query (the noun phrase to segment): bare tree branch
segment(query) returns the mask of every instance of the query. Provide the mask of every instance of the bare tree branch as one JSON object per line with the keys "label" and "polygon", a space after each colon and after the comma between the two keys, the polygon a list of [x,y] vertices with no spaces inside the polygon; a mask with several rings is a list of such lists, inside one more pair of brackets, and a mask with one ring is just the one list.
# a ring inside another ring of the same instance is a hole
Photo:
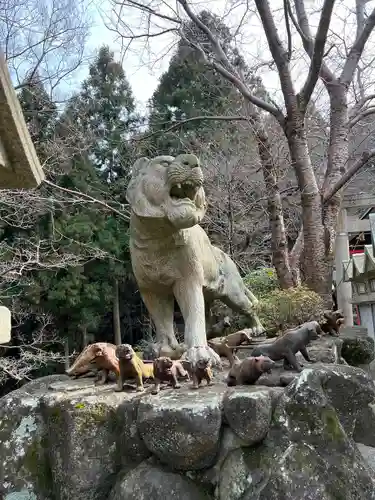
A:
{"label": "bare tree branch", "polygon": [[209,58],[202,48],[197,46],[196,44],[191,44],[201,53],[202,57],[214,67],[220,74],[233,83],[250,102],[273,115],[278,121],[283,121],[284,118],[280,112],[280,110],[252,94],[245,83],[241,79],[238,73],[227,57],[221,46],[219,41],[210,30],[193,12],[186,0],[178,0],[189,17],[206,35],[210,41],[215,52],[218,58],[218,61],[209,59]]}
{"label": "bare tree branch", "polygon": [[305,109],[309,102],[319,77],[322,65],[326,41],[331,19],[334,4],[336,0],[325,0],[323,6],[317,31],[314,43],[313,55],[312,55],[307,79],[299,95],[302,102],[303,102]]}
{"label": "bare tree branch", "polygon": [[129,216],[104,202],[84,193],[65,188],[57,185],[48,180],[44,180],[43,183],[48,185],[55,189],[63,191],[72,195],[75,195],[89,200],[92,202],[102,206],[107,210],[112,212],[119,216],[122,219],[128,222],[130,220]]}
{"label": "bare tree branch", "polygon": [[[227,116],[223,115],[218,115],[206,116],[202,115],[189,118],[184,120],[180,120],[176,122],[168,128],[164,129],[160,129],[156,131],[140,137],[133,137],[131,140],[135,142],[139,142],[150,138],[156,135],[168,133],[182,127],[186,124],[192,122],[209,120],[207,121],[250,121],[250,118],[248,116],[240,115]],[[160,125],[164,125],[169,122],[162,122],[164,123],[154,124],[160,127]]]}
{"label": "bare tree branch", "polygon": [[375,7],[374,9],[368,18],[365,24],[363,29],[357,38],[352,47],[349,53],[340,76],[339,79],[342,84],[349,86],[352,80],[359,61],[363,52],[365,45],[371,34],[375,26]]}
{"label": "bare tree branch", "polygon": [[359,113],[349,121],[349,129],[353,128],[355,125],[365,118],[372,115],[373,114],[375,114],[375,106],[371,106]]}
{"label": "bare tree branch", "polygon": [[375,156],[375,149],[371,149],[373,150],[366,151],[362,154],[360,158],[349,168],[347,170],[340,180],[325,193],[324,192],[323,199],[324,203],[328,202],[354,175],[372,158]]}
{"label": "bare tree branch", "polygon": [[[65,360],[64,355],[60,352],[56,352],[56,347],[62,347],[62,340],[54,328],[52,315],[39,311],[34,311],[32,314],[28,309],[20,307],[20,303],[16,302],[12,305],[12,329],[17,338],[17,344],[2,347],[9,353],[16,350],[17,356],[0,356],[0,386],[10,378],[20,382],[26,380],[31,380],[31,373],[42,367],[54,363],[63,364]],[[27,339],[17,331],[31,316],[36,327],[31,338]]]}
{"label": "bare tree branch", "polygon": [[255,0],[256,7],[260,16],[271,53],[277,67],[284,100],[288,113],[292,112],[292,107],[296,104],[295,93],[289,67],[288,54],[283,45],[278,33],[277,29],[271,10],[270,5],[268,0]]}
{"label": "bare tree branch", "polygon": [[5,0],[0,3],[0,36],[3,42],[3,47],[13,81],[16,89],[20,89],[28,85],[36,74],[50,92],[54,90],[61,80],[66,78],[80,66],[84,59],[86,47],[86,39],[89,33],[88,3],[84,0],[23,0]]}
{"label": "bare tree branch", "polygon": [[181,20],[177,18],[169,16],[157,11],[149,6],[144,4],[145,3],[138,2],[134,0],[113,0],[113,4],[121,7],[122,9],[126,4],[131,6],[142,12],[146,12],[149,14],[159,18],[179,25],[181,24]]}
{"label": "bare tree branch", "polygon": [[288,10],[288,0],[284,0],[283,4],[284,8],[284,14],[286,27],[288,44],[288,62],[290,62],[292,57],[292,35],[291,31],[289,15]]}
{"label": "bare tree branch", "polygon": [[[307,16],[304,3],[304,0],[295,0],[295,5],[297,17],[296,21],[293,15],[290,7],[290,15],[292,15],[292,21],[294,18],[294,23],[299,33],[300,33],[304,48],[311,60],[314,54],[314,40],[311,33]],[[334,74],[328,67],[322,59],[320,70],[321,75],[324,83],[330,82],[335,80]]]}

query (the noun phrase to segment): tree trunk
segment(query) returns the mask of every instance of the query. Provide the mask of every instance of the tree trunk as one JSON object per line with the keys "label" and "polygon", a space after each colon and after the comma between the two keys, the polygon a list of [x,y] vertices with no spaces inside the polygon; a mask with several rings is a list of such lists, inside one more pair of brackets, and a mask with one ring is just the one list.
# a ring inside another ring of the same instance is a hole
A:
{"label": "tree trunk", "polygon": [[229,255],[232,259],[233,257],[233,238],[234,234],[233,221],[233,216],[232,195],[232,175],[230,174],[228,181],[228,229],[229,233],[228,237],[229,241]]}
{"label": "tree trunk", "polygon": [[289,258],[290,266],[293,278],[294,284],[296,286],[301,286],[301,268],[300,270],[301,262],[301,258],[303,253],[304,243],[303,226],[299,232],[298,236],[295,242],[292,250],[290,253]]}
{"label": "tree trunk", "polygon": [[[349,123],[347,99],[347,89],[336,81],[333,85],[327,85],[329,93],[331,109],[330,116],[330,140],[328,154],[327,171],[323,186],[323,193],[327,193],[341,178],[347,167],[346,163],[349,155],[348,140]],[[339,191],[331,198],[330,198],[323,208],[323,222],[326,236],[327,288],[326,294],[331,293],[332,287],[332,279],[334,263],[334,247],[339,213],[341,206],[341,191]]]}
{"label": "tree trunk", "polygon": [[287,138],[293,166],[301,195],[302,220],[303,228],[303,263],[305,275],[305,282],[308,287],[324,297],[327,290],[326,280],[325,239],[325,232],[322,217],[322,200],[309,154],[304,122],[304,118],[295,110],[292,118],[287,121],[285,132]]}
{"label": "tree trunk", "polygon": [[280,287],[284,289],[290,288],[294,286],[293,276],[289,264],[289,255],[283,213],[282,201],[277,181],[278,166],[276,165],[272,155],[271,146],[268,134],[262,122],[258,112],[251,105],[251,119],[254,133],[261,162],[263,175],[267,194],[267,202],[269,221],[271,233],[271,246],[273,266],[275,267]]}
{"label": "tree trunk", "polygon": [[119,297],[119,287],[118,280],[114,278],[113,289],[114,292],[113,297],[113,319],[114,337],[115,343],[116,345],[120,345],[122,343],[121,334],[120,316]]}
{"label": "tree trunk", "polygon": [[82,349],[83,349],[87,346],[88,342],[87,335],[87,326],[85,325],[83,326],[81,326],[82,334]]}
{"label": "tree trunk", "polygon": [[65,370],[68,370],[70,366],[69,353],[69,342],[68,338],[65,338],[64,343],[64,350],[65,366]]}

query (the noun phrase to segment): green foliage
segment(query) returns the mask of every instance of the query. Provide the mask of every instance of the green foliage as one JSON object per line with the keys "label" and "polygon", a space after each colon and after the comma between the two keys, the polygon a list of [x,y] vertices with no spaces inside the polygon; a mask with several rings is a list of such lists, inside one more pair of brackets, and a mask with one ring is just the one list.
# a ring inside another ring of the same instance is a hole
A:
{"label": "green foliage", "polygon": [[50,97],[47,93],[37,73],[29,81],[27,86],[23,87],[18,96],[30,134],[38,154],[39,160],[44,161],[48,158],[48,148],[53,137],[55,124],[57,117],[57,106],[52,101]]}
{"label": "green foliage", "polygon": [[272,291],[279,288],[276,272],[274,268],[261,268],[253,270],[244,277],[244,283],[252,292],[258,299],[262,299],[268,295]]}
{"label": "green foliage", "polygon": [[[224,122],[218,122],[205,120],[186,123],[182,129],[169,132],[165,131],[175,122],[203,115],[224,115],[228,113],[229,99],[236,95],[232,84],[223,78],[203,61],[201,55],[188,44],[182,37],[178,44],[176,52],[170,62],[168,70],[162,75],[160,82],[150,101],[150,111],[149,132],[163,132],[152,137],[146,146],[146,154],[176,154],[184,152],[188,149],[194,151],[196,138],[205,139],[209,143],[215,130],[222,128]],[[218,17],[208,11],[203,11],[198,15],[220,39],[224,49],[233,60],[230,50],[231,35],[228,27],[220,21]],[[183,29],[186,38],[205,43],[205,35],[191,22],[187,22]],[[227,126],[235,130],[235,125],[228,122]]]}
{"label": "green foliage", "polygon": [[[40,154],[51,141],[59,145],[65,164],[61,171],[52,173],[55,183],[65,188],[88,194],[109,204],[123,203],[128,178],[127,174],[131,159],[129,144],[129,138],[137,122],[133,95],[121,64],[115,61],[112,54],[107,47],[102,47],[90,68],[88,77],[82,84],[81,89],[70,101],[60,117],[38,79],[20,93],[20,99],[30,131]],[[63,203],[54,203],[48,216],[39,219],[37,225],[30,229],[30,234],[38,234],[47,241],[52,241],[55,255],[60,255],[63,264],[65,256],[70,256],[69,263],[53,270],[47,268],[37,269],[28,275],[28,287],[22,291],[21,302],[52,314],[59,334],[70,338],[70,345],[80,344],[81,331],[96,332],[100,327],[106,314],[112,310],[114,297],[114,280],[122,282],[128,278],[130,270],[128,223],[124,220],[92,203]],[[8,231],[7,238],[13,237],[13,231]],[[57,190],[51,197],[62,195]]]}
{"label": "green foliage", "polygon": [[343,338],[342,356],[345,360],[349,364],[353,366],[357,366],[371,363],[375,357],[375,350],[374,341],[371,337],[365,336],[362,338]]}
{"label": "green foliage", "polygon": [[89,70],[89,77],[83,82],[80,93],[72,98],[64,114],[61,127],[65,130],[71,130],[72,123],[81,133],[80,137],[84,147],[88,149],[90,160],[102,179],[110,184],[127,175],[132,150],[129,146],[129,136],[136,128],[139,122],[139,118],[135,113],[135,104],[133,95],[121,64],[114,60],[114,55],[107,46],[102,46],[99,50],[96,58]]}
{"label": "green foliage", "polygon": [[[58,180],[63,187],[87,193],[97,199],[103,199],[108,203],[119,201],[123,203],[127,182],[127,174],[131,159],[128,139],[134,128],[137,119],[134,113],[135,105],[132,93],[121,64],[115,61],[112,52],[105,46],[100,48],[96,59],[90,67],[89,76],[83,83],[80,92],[72,98],[60,120],[58,128],[60,134],[67,136],[73,130],[77,148],[72,160],[72,169]],[[83,205],[66,213],[61,213],[55,223],[55,228],[65,236],[70,248],[74,248],[78,252],[87,247],[105,252],[102,256],[86,263],[82,268],[74,270],[65,270],[55,286],[50,287],[46,299],[48,304],[53,307],[55,314],[59,311],[64,318],[69,315],[71,328],[84,327],[94,332],[99,326],[101,319],[112,306],[115,280],[123,281],[128,277],[130,265],[128,234],[128,225],[125,221],[110,213],[99,210],[97,206]]]}
{"label": "green foliage", "polygon": [[261,321],[266,330],[273,330],[275,327],[282,330],[294,327],[307,321],[314,320],[320,321],[324,308],[322,299],[319,295],[305,287],[302,286],[285,290],[276,290],[272,291],[260,301],[258,308],[258,313]]}

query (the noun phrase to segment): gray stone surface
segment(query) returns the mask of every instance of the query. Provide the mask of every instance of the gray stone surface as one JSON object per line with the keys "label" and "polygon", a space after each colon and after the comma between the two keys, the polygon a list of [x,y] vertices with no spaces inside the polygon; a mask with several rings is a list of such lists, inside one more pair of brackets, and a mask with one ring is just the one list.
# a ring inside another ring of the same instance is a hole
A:
{"label": "gray stone surface", "polygon": [[374,471],[375,473],[375,449],[374,447],[370,447],[362,444],[357,444],[359,450],[362,455],[368,464]]}
{"label": "gray stone surface", "polygon": [[134,391],[114,393],[114,383],[96,387],[89,380],[63,381],[58,378],[41,379],[0,399],[0,498],[7,500],[143,500],[175,499],[265,500],[375,500],[374,446],[375,427],[374,423],[375,387],[372,378],[362,370],[346,365],[324,365],[316,363],[307,368],[284,388],[253,386],[229,388],[217,379],[212,387],[191,390],[191,383],[182,382],[182,388],[177,391],[165,387],[156,397],[150,394],[153,385],[147,384],[143,395]]}
{"label": "gray stone surface", "polygon": [[64,374],[45,377],[31,382],[1,398],[0,399],[0,493],[8,500],[16,500],[24,498],[51,499],[51,489],[50,472],[46,450],[46,442],[44,432],[44,425],[40,410],[40,400],[47,391],[51,382],[69,379]]}
{"label": "gray stone surface", "polygon": [[[375,395],[373,382],[363,371],[348,366],[336,366],[323,368],[304,370],[299,378],[289,385],[280,399],[273,415],[272,423],[267,436],[260,446],[254,447],[238,448],[229,454],[221,469],[217,496],[221,500],[239,500],[245,498],[261,500],[369,500],[375,498],[375,484],[373,471],[363,458],[354,442],[350,437],[349,414],[353,419],[357,414],[357,406],[367,404]],[[357,401],[353,393],[359,396]]]}
{"label": "gray stone surface", "polygon": [[191,480],[176,473],[167,470],[162,467],[145,462],[141,464],[131,471],[124,474],[120,474],[108,500],[206,500],[208,498],[200,488]]}
{"label": "gray stone surface", "polygon": [[253,445],[263,440],[266,436],[270,426],[272,415],[272,400],[271,389],[267,387],[262,388],[255,386],[245,386],[241,387],[232,388],[228,391],[224,401],[224,413],[226,421],[229,425],[235,434],[249,446]]}
{"label": "gray stone surface", "polygon": [[171,391],[161,397],[149,396],[141,400],[138,413],[138,430],[148,449],[164,463],[175,469],[182,470],[195,470],[213,465],[218,450],[222,418],[222,403],[226,388],[222,384],[200,389],[201,390]]}
{"label": "gray stone surface", "polygon": [[96,391],[93,386],[91,394],[68,391],[51,393],[43,398],[43,412],[44,420],[48,422],[47,433],[49,443],[48,452],[54,485],[54,494],[60,500],[69,500],[73,497],[88,500],[97,500],[99,492],[103,499],[108,493],[113,483],[113,477],[120,468],[122,452],[129,453],[129,460],[136,457],[131,457],[132,444],[131,440],[125,450],[121,450],[119,440],[122,434],[118,424],[126,419],[123,412],[124,394],[114,392],[113,386],[106,391]]}

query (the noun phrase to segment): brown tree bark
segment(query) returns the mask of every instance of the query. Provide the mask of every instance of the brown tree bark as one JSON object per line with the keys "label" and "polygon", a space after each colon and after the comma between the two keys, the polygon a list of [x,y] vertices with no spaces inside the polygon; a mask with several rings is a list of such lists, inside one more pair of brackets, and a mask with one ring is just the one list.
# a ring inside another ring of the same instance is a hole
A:
{"label": "brown tree bark", "polygon": [[208,27],[200,20],[185,1],[179,0],[187,14],[208,37],[217,56],[218,62],[209,58],[201,47],[194,45],[204,60],[211,65],[223,76],[233,83],[244,96],[248,104],[248,115],[257,143],[258,150],[262,166],[262,171],[268,195],[268,207],[272,246],[271,250],[273,262],[278,278],[281,288],[288,288],[294,286],[293,278],[290,268],[282,204],[276,173],[277,169],[276,161],[272,156],[270,140],[257,106],[267,111],[280,121],[284,120],[282,112],[276,107],[255,96],[250,92],[240,68],[235,69],[228,59],[218,40]]}
{"label": "brown tree bark", "polygon": [[289,261],[289,253],[284,221],[282,202],[276,173],[278,169],[273,159],[269,137],[260,119],[256,117],[256,121],[253,120],[255,126],[254,131],[262,166],[262,171],[267,193],[267,202],[268,212],[271,234],[271,245],[272,259],[277,275],[280,287],[286,289],[294,286],[294,282]]}
{"label": "brown tree bark", "polygon": [[87,346],[88,342],[87,335],[87,327],[88,326],[85,325],[81,326],[82,336],[82,349],[83,349]]}
{"label": "brown tree bark", "polygon": [[114,336],[114,340],[116,345],[120,345],[122,343],[121,334],[120,316],[119,297],[119,287],[118,280],[114,278],[113,287],[113,320]]}

